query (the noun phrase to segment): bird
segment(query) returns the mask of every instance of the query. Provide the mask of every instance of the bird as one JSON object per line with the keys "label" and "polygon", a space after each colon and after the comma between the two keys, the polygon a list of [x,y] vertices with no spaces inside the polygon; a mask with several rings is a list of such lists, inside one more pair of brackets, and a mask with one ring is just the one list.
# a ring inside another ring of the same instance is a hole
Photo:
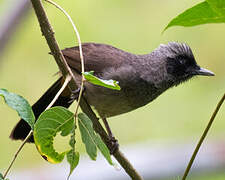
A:
{"label": "bird", "polygon": [[[129,112],[141,107],[151,102],[168,89],[178,85],[198,75],[207,76],[214,76],[214,73],[206,69],[200,67],[197,63],[190,47],[186,43],[170,42],[166,44],[160,44],[159,47],[152,51],[151,53],[139,55],[130,53],[117,48],[110,45],[98,43],[83,43],[82,47],[84,59],[84,66],[85,72],[94,71],[94,75],[99,78],[106,80],[112,79],[118,81],[121,90],[119,91],[96,85],[86,81],[84,83],[84,88],[83,97],[87,100],[88,104],[95,108],[99,116],[103,121],[106,127],[108,134],[112,140],[115,139],[113,135],[106,119],[107,118]],[[32,107],[36,120],[42,112],[43,112],[53,99],[61,87],[64,81],[63,77],[60,77],[41,97]],[[72,71],[75,77],[77,84],[81,84],[81,67],[79,47],[75,46],[76,47],[67,48],[61,51],[64,57]],[[14,128],[11,133],[10,138],[14,140],[24,140],[31,129],[29,125],[22,118]],[[75,99],[68,86],[66,87],[53,106],[62,106],[67,108],[72,104]],[[35,142],[32,136],[26,141],[29,142]]]}

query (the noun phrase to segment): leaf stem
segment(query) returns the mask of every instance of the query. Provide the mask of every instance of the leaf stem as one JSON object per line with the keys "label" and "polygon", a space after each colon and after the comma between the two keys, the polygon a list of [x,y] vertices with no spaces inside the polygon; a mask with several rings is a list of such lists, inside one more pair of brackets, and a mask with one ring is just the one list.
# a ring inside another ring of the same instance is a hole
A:
{"label": "leaf stem", "polygon": [[225,94],[224,94],[220,101],[218,103],[215,110],[214,111],[209,121],[209,122],[202,135],[193,153],[186,169],[182,178],[182,180],[185,180],[191,168],[193,163],[200,148],[210,128],[219,110],[225,99]]}
{"label": "leaf stem", "polygon": [[16,159],[18,155],[22,149],[26,142],[31,136],[33,132],[32,129],[27,136],[19,147],[14,156],[9,166],[3,176],[3,179],[5,179],[9,171],[14,163],[14,162]]}
{"label": "leaf stem", "polygon": [[81,83],[80,90],[77,102],[77,105],[75,111],[75,122],[76,120],[78,111],[81,98],[83,90],[83,89],[85,78],[83,74],[84,74],[84,59],[83,55],[81,39],[79,33],[79,32],[76,27],[76,26],[73,21],[69,14],[60,6],[56,3],[50,0],[44,0],[47,2],[53,5],[61,11],[63,12],[63,13],[68,19],[72,25],[76,35],[79,46],[79,50],[81,62],[81,71],[82,79]]}
{"label": "leaf stem", "polygon": [[[77,105],[75,109],[74,118],[74,126],[71,137],[72,136],[73,136],[75,141],[75,133],[77,118],[78,111],[83,90],[84,86],[84,81],[85,79],[83,73],[84,75],[84,59],[82,49],[82,45],[80,36],[78,31],[72,19],[68,13],[60,6],[54,2],[50,0],[44,0],[46,1],[53,5],[57,8],[64,13],[64,14],[68,19],[72,25],[76,35],[78,41],[79,47],[80,56],[81,62],[81,72],[82,78],[80,88],[79,94],[77,102]],[[73,144],[72,149],[72,150],[75,154],[75,144]],[[67,178],[68,180],[72,172],[70,169],[70,172]],[[74,79],[75,81],[75,78]]]}
{"label": "leaf stem", "polygon": [[68,74],[62,86],[55,96],[53,100],[51,102],[47,107],[46,110],[50,108],[51,106],[52,108],[52,106],[56,101],[66,87],[71,79],[71,76],[69,75]]}

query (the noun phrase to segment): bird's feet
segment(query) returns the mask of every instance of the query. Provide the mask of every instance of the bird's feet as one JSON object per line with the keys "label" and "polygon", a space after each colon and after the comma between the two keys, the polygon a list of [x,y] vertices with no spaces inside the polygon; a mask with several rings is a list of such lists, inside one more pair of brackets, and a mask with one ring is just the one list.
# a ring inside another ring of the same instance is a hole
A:
{"label": "bird's feet", "polygon": [[108,139],[110,154],[112,155],[113,154],[118,150],[119,146],[118,140],[113,136],[110,137],[109,135],[109,141]]}
{"label": "bird's feet", "polygon": [[[73,91],[72,92],[70,96],[70,101],[67,103],[71,103],[70,104],[74,101],[78,99],[81,88],[80,87],[75,90]],[[85,91],[85,87],[83,87],[82,93]]]}
{"label": "bird's feet", "polygon": [[115,138],[106,119],[107,118],[102,118],[104,124],[107,132],[108,134],[108,142],[110,153],[111,154],[113,154],[118,150],[119,146],[118,140]]}

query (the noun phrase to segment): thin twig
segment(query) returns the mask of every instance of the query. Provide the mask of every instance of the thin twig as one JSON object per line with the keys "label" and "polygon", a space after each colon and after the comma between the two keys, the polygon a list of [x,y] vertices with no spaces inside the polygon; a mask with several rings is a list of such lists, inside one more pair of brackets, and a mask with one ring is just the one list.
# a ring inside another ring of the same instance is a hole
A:
{"label": "thin twig", "polygon": [[52,108],[52,106],[56,101],[66,87],[71,79],[71,77],[72,76],[68,75],[65,80],[62,86],[55,96],[54,98],[51,102],[47,107],[46,110],[50,108],[51,106]]}
{"label": "thin twig", "polygon": [[32,135],[33,131],[31,130],[27,136],[23,141],[22,143],[16,152],[9,166],[3,176],[3,179],[5,179],[9,171],[14,163],[14,162],[16,159],[18,155],[22,149],[26,142],[30,137]]}
{"label": "thin twig", "polygon": [[[5,178],[15,161],[19,153],[22,149],[26,142],[31,136],[33,134],[33,130],[30,130],[30,131],[20,146],[16,152],[13,159],[10,164],[3,176]],[[68,75],[65,80],[64,83],[60,89],[57,93],[53,100],[51,102],[45,110],[49,109],[55,102],[63,91],[68,84],[71,79],[71,77],[72,76]]]}
{"label": "thin twig", "polygon": [[79,33],[79,32],[76,27],[76,26],[73,21],[69,14],[60,6],[56,3],[50,0],[44,0],[47,2],[53,5],[61,11],[63,12],[63,13],[68,19],[72,25],[76,35],[79,46],[79,50],[81,62],[81,66],[82,78],[80,89],[79,96],[78,95],[77,105],[75,111],[75,122],[77,118],[77,115],[78,111],[81,98],[84,86],[84,81],[85,79],[83,73],[84,75],[84,59],[82,50],[82,46],[81,39]]}
{"label": "thin twig", "polygon": [[[34,9],[40,25],[42,34],[43,34],[45,38],[59,68],[62,73],[63,77],[66,77],[69,73],[69,69],[70,69],[67,63],[66,63],[62,53],[55,38],[54,33],[48,19],[42,4],[41,0],[31,0]],[[81,97],[80,102],[80,106],[83,112],[92,120],[95,131],[100,135],[102,139],[110,149],[110,145],[108,141],[109,137],[100,123],[97,117],[87,102],[84,97]],[[121,165],[130,177],[134,180],[142,180],[141,176],[140,176],[131,164],[126,158],[120,151],[118,148],[113,155]],[[71,80],[68,85],[69,86],[71,90],[76,90],[78,87],[74,78],[72,82]]]}
{"label": "thin twig", "polygon": [[[64,13],[71,23],[73,27],[73,29],[74,29],[78,39],[80,53],[81,61],[82,73],[84,70],[83,55],[82,50],[80,37],[77,29],[75,25],[72,20],[72,19],[66,11],[54,2],[50,0],[44,0],[47,2],[53,5],[57,8],[61,10]],[[72,77],[73,77],[74,81],[76,81],[76,80],[73,73],[71,69],[68,65],[63,55],[62,54],[61,50],[59,48],[57,43],[57,49],[59,49],[60,57],[57,58],[61,58],[66,66],[66,72],[67,70]],[[44,29],[43,29],[41,25],[41,27],[42,33]],[[52,30],[52,35],[54,34]],[[50,25],[51,31],[52,29]],[[51,45],[50,48],[51,50]],[[56,58],[55,55],[54,57]],[[61,70],[60,67],[59,69]]]}
{"label": "thin twig", "polygon": [[[81,72],[82,72],[81,74],[82,78],[80,88],[79,94],[76,107],[75,109],[74,118],[74,128],[72,132],[72,136],[75,136],[75,132],[77,119],[78,109],[79,109],[80,101],[81,99],[84,86],[84,81],[85,79],[83,73],[84,75],[84,61],[82,49],[82,45],[79,33],[72,19],[68,13],[60,6],[54,2],[50,0],[44,0],[46,1],[53,5],[57,8],[64,13],[64,14],[68,19],[72,25],[76,35],[78,41],[79,47],[80,56],[81,62]],[[71,173],[70,173],[67,178],[67,180],[69,180]],[[75,146],[74,144],[73,150],[74,151]]]}
{"label": "thin twig", "polygon": [[205,129],[196,147],[193,153],[186,169],[182,178],[182,180],[185,180],[191,168],[193,163],[200,148],[210,128],[219,110],[225,99],[225,93],[217,105],[216,108],[213,113],[206,128]]}

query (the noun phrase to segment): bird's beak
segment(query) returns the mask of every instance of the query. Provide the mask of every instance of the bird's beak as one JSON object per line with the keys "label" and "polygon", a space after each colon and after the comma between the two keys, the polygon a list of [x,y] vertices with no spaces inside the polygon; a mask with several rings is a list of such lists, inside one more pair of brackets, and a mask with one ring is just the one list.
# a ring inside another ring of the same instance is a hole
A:
{"label": "bird's beak", "polygon": [[206,69],[199,67],[201,68],[194,71],[196,72],[193,72],[197,75],[208,76],[212,76],[216,75],[212,72]]}

